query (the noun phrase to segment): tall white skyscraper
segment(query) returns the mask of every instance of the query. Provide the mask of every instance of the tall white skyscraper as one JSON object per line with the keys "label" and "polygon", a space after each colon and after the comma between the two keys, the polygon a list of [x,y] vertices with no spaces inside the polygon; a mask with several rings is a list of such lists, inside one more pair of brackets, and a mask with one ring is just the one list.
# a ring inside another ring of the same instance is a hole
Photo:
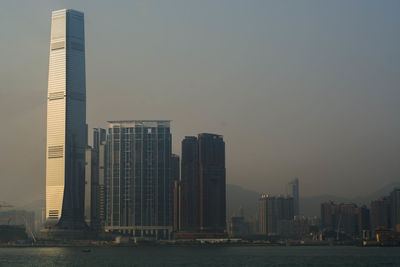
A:
{"label": "tall white skyscraper", "polygon": [[49,224],[57,224],[58,227],[71,229],[84,227],[83,213],[84,209],[85,158],[86,138],[86,95],[85,62],[84,17],[82,12],[68,9],[52,11],[48,88],[47,103],[47,140],[46,163],[46,219]]}

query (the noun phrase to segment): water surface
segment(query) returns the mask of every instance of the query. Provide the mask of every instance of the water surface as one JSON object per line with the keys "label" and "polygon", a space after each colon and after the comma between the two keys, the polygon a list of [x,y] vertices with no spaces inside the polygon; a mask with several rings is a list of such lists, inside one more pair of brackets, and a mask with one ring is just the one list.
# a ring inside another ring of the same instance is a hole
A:
{"label": "water surface", "polygon": [[92,252],[82,252],[82,248],[0,248],[0,266],[100,266],[221,266],[400,266],[400,248],[391,247],[379,248],[343,247],[167,247],[161,246],[157,247],[98,247],[90,248]]}

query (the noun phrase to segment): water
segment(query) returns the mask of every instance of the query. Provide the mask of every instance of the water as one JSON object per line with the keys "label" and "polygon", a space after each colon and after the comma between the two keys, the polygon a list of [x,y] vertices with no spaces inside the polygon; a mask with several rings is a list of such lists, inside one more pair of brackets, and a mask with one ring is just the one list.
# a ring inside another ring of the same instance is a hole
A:
{"label": "water", "polygon": [[138,266],[400,266],[400,248],[389,247],[383,248],[339,247],[119,247],[93,247],[89,253],[82,252],[82,248],[0,248],[0,266],[11,266],[15,267],[22,266]]}

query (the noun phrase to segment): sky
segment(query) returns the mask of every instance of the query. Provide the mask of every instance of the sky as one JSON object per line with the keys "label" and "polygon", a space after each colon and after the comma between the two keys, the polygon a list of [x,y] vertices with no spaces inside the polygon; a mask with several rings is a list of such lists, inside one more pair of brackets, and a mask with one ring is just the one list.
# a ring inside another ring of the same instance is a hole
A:
{"label": "sky", "polygon": [[222,134],[226,143],[227,183],[253,190],[275,194],[284,193],[285,184],[295,177],[300,177],[300,196],[328,194],[348,197],[368,194],[389,183],[400,181],[400,1],[339,0],[333,1],[242,0],[110,1],[1,0],[0,13],[0,200],[18,204],[44,198],[45,184],[46,102],[51,10],[71,8],[85,12],[87,96],[87,121],[90,127],[107,127],[107,120],[172,119],[173,152],[179,154],[183,137],[206,132]]}

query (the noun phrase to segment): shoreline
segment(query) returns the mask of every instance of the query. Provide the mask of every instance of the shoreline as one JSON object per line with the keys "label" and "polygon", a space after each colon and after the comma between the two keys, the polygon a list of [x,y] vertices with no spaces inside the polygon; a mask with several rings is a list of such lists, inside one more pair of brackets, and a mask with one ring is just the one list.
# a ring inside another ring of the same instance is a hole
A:
{"label": "shoreline", "polygon": [[0,249],[3,248],[63,248],[61,247],[70,248],[125,248],[129,247],[133,248],[146,247],[345,247],[343,246],[352,247],[400,247],[399,245],[383,244],[373,243],[364,245],[360,244],[350,243],[323,243],[301,244],[271,244],[259,243],[251,244],[253,243],[229,244],[212,244],[190,243],[180,243],[176,244],[170,243],[142,243],[136,244],[132,243],[124,244],[114,244],[110,243],[106,244],[84,243],[77,242],[79,243],[62,243],[54,244],[56,243],[24,244],[0,244]]}

